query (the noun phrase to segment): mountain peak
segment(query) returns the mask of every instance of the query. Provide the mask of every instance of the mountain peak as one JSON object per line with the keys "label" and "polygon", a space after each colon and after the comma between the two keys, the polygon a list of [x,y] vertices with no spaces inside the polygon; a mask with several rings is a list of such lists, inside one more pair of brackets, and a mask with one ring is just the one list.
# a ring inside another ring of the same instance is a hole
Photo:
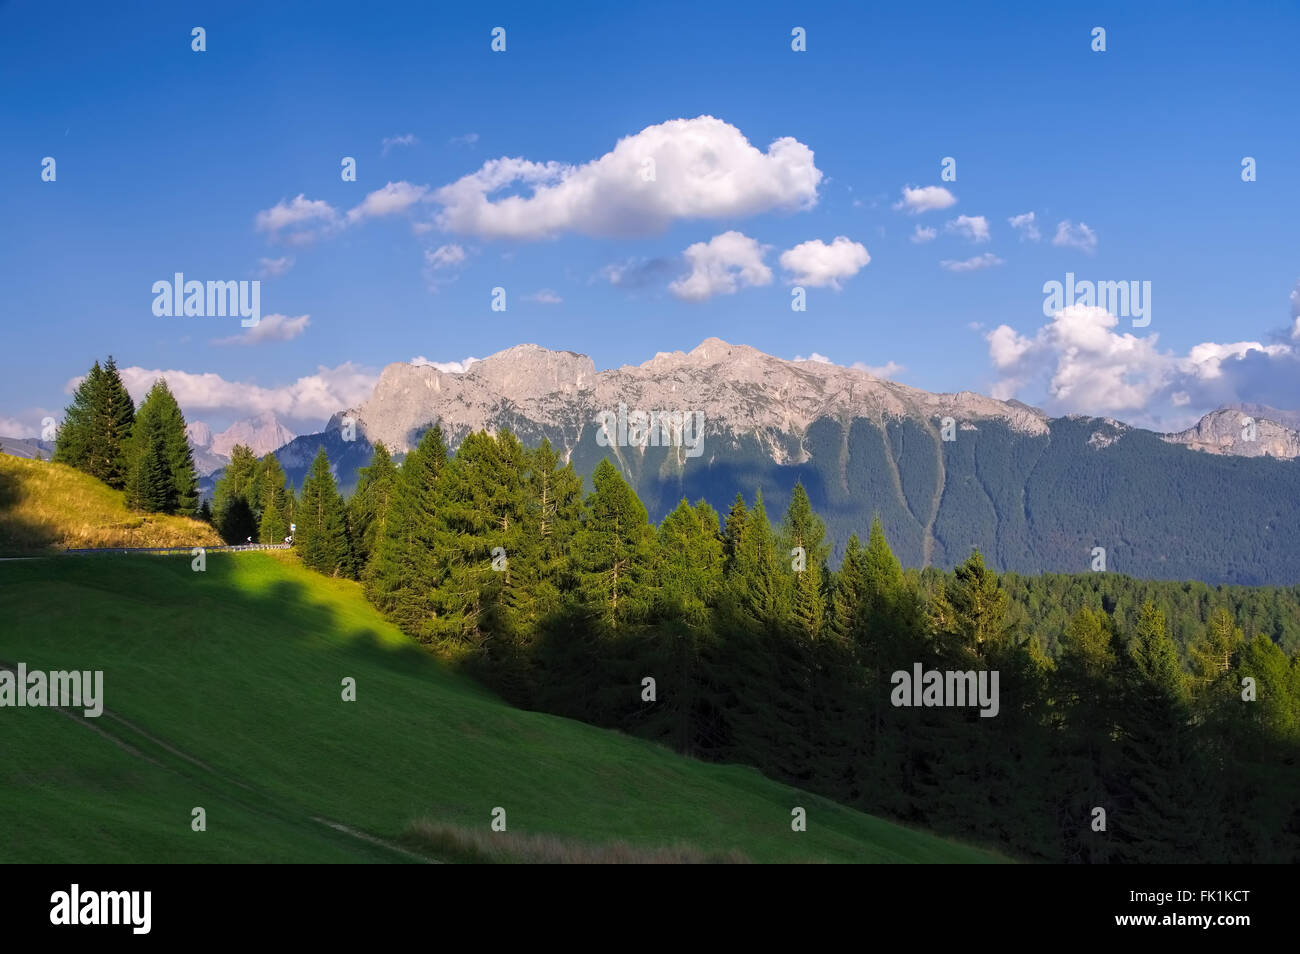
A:
{"label": "mountain peak", "polygon": [[474,363],[462,374],[444,374],[432,368],[400,364],[387,366],[370,399],[357,411],[364,433],[399,453],[409,448],[425,428],[438,421],[453,443],[470,430],[501,428],[545,432],[558,448],[572,451],[602,412],[624,405],[650,410],[677,410],[702,413],[710,430],[757,435],[775,459],[784,459],[789,437],[800,443],[811,425],[820,418],[913,418],[929,422],[949,415],[965,422],[999,419],[1021,432],[1046,433],[1046,416],[1037,410],[968,392],[957,395],[932,394],[829,362],[791,362],[750,347],[710,336],[689,352],[662,352],[639,366],[629,365],[597,372],[591,357],[571,351],[553,351],[535,344],[516,345]]}

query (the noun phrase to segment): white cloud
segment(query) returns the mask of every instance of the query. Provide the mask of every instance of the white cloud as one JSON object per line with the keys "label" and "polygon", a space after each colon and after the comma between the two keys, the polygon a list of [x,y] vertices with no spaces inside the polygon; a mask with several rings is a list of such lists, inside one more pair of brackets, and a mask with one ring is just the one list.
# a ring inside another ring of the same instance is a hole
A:
{"label": "white cloud", "polygon": [[453,145],[473,145],[477,143],[480,137],[478,133],[474,132],[470,132],[463,135],[455,136],[450,138],[449,143]]}
{"label": "white cloud", "polygon": [[421,355],[411,359],[410,363],[417,366],[429,366],[445,373],[461,374],[467,371],[473,363],[482,360],[475,357],[467,357],[463,361],[441,362],[433,361]]}
{"label": "white cloud", "polygon": [[915,244],[920,244],[931,241],[937,237],[938,233],[935,228],[924,226],[917,224],[909,240]]}
{"label": "white cloud", "polygon": [[281,239],[292,244],[306,244],[342,227],[342,221],[337,210],[324,200],[307,200],[304,194],[289,201],[282,200],[271,208],[258,212],[255,217],[255,229],[269,233],[271,239]]}
{"label": "white cloud", "polygon": [[1122,416],[1139,425],[1171,430],[1186,427],[1208,410],[1241,400],[1283,407],[1294,407],[1300,394],[1300,354],[1290,345],[1243,341],[1232,343],[1203,342],[1181,354],[1159,348],[1156,333],[1142,337],[1116,330],[1120,319],[1101,308],[1074,304],[1058,312],[1030,338],[1003,324],[987,334],[989,357],[999,377],[993,396],[1006,399],[1031,386],[1043,388],[1047,396],[1046,405],[1051,412]]}
{"label": "white cloud", "polygon": [[227,338],[214,339],[211,343],[215,345],[234,345],[249,346],[269,342],[281,342],[291,340],[301,335],[310,324],[310,316],[305,314],[297,317],[291,317],[280,314],[270,314],[262,317],[258,323],[239,334]]}
{"label": "white cloud", "polygon": [[1014,216],[1008,219],[1010,226],[1019,233],[1020,239],[1036,242],[1041,238],[1041,234],[1036,224],[1036,214],[1031,211],[1026,213]]}
{"label": "white cloud", "polygon": [[[849,367],[855,370],[859,370],[880,378],[891,378],[904,371],[906,367],[891,360],[884,365],[875,366],[859,361],[853,362]],[[835,365],[831,359],[817,352],[813,352],[807,357],[796,355],[792,360],[796,362],[805,361],[822,364]]]}
{"label": "white cloud", "polygon": [[[341,409],[358,406],[369,397],[378,379],[378,373],[368,368],[348,362],[334,368],[318,367],[315,374],[299,378],[290,384],[269,388],[246,382],[230,381],[217,374],[130,367],[118,370],[134,401],[140,402],[156,380],[164,377],[188,419],[200,413],[227,412],[233,418],[250,416],[270,411],[285,420],[322,422]],[[70,379],[65,390],[71,393],[80,381],[81,377]]]}
{"label": "white cloud", "polygon": [[[815,205],[822,172],[815,167],[812,149],[790,137],[777,138],[764,153],[752,145],[735,126],[710,116],[667,121],[621,139],[610,153],[581,165],[502,158],[491,160],[473,173],[435,191],[434,197],[443,207],[436,220],[445,231],[495,238],[539,239],[570,232],[599,236],[633,236],[659,233],[675,221],[747,216],[774,209],[805,209]],[[491,199],[492,194],[513,186],[524,186],[531,194]],[[653,179],[646,174],[653,160]]]}
{"label": "white cloud", "polygon": [[26,424],[17,419],[9,417],[0,417],[0,437],[19,439],[34,439],[39,438],[41,430],[38,424]]}
{"label": "white cloud", "polygon": [[441,246],[434,250],[426,250],[424,256],[427,264],[431,267],[437,269],[451,268],[463,264],[467,257],[465,250],[459,244],[450,244]]}
{"label": "white cloud", "polygon": [[931,186],[919,187],[905,186],[902,190],[902,198],[893,206],[897,210],[905,211],[911,214],[916,214],[948,208],[958,201],[949,190],[941,186]]}
{"label": "white cloud", "polygon": [[984,216],[973,216],[961,215],[945,224],[945,232],[954,233],[975,243],[987,242],[990,238],[989,226]]}
{"label": "white cloud", "polygon": [[944,260],[940,262],[940,266],[949,271],[958,273],[976,271],[1000,265],[1004,263],[1002,259],[992,253],[986,253],[964,260]]}
{"label": "white cloud", "polygon": [[690,274],[671,283],[668,288],[676,297],[689,301],[702,301],[719,294],[733,294],[739,287],[765,285],[772,281],[772,272],[762,260],[769,247],[760,245],[756,240],[733,230],[715,236],[706,243],[700,242],[689,246],[683,254],[691,269]]}
{"label": "white cloud", "polygon": [[816,287],[829,287],[839,291],[842,282],[854,276],[870,262],[871,258],[865,246],[844,236],[838,236],[828,245],[819,239],[806,241],[782,253],[779,259],[781,266],[792,275],[791,283]]}
{"label": "white cloud", "polygon": [[382,140],[382,155],[386,156],[393,146],[408,146],[418,143],[417,137],[413,134],[409,134],[387,137]]}
{"label": "white cloud", "polygon": [[1091,253],[1097,248],[1097,234],[1083,222],[1076,225],[1069,220],[1064,220],[1058,223],[1057,231],[1052,241],[1053,246],[1073,247]]}
{"label": "white cloud", "polygon": [[276,259],[264,258],[259,259],[259,277],[264,278],[274,278],[282,276],[290,270],[296,261],[291,255]]}
{"label": "white cloud", "polygon": [[856,369],[864,371],[876,377],[883,378],[892,378],[906,370],[904,366],[891,360],[882,366],[874,366],[868,365],[862,362],[855,362],[850,366]]}
{"label": "white cloud", "polygon": [[524,300],[529,301],[546,304],[557,304],[562,303],[563,299],[553,290],[543,288],[529,295],[524,296]]}
{"label": "white cloud", "polygon": [[365,219],[385,217],[403,212],[424,199],[429,191],[429,186],[417,186],[405,181],[387,183],[384,187],[368,194],[359,205],[350,210],[347,214],[348,224],[355,224]]}

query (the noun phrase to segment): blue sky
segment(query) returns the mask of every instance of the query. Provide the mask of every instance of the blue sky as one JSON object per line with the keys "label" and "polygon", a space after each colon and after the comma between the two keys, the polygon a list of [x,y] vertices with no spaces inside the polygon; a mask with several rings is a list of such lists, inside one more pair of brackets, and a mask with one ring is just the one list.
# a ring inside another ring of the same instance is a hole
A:
{"label": "blue sky", "polygon": [[[984,5],[933,3],[911,9],[815,4],[673,5],[212,4],[72,5],[0,2],[0,245],[6,288],[0,383],[0,433],[29,430],[67,404],[66,382],[109,352],[140,377],[165,369],[189,416],[219,425],[267,408],[302,430],[363,395],[384,364],[418,357],[449,363],[526,342],[590,353],[599,368],[633,363],[716,336],[786,357],[820,355],[881,370],[917,388],[1013,395],[1057,413],[1088,412],[1169,427],[1234,398],[1297,408],[1300,169],[1296,56],[1300,11],[1294,4]],[[252,344],[213,343],[245,334],[235,318],[155,317],[151,285],[179,271],[194,280],[261,280],[262,340]],[[1082,310],[1045,317],[1043,283],[1080,279],[1151,282],[1150,325]],[[534,173],[493,191],[464,179],[503,157]],[[898,206],[905,187],[945,187],[956,203],[915,212]],[[628,183],[627,151],[655,156],[664,172],[651,187]],[[807,288],[807,311],[791,312],[791,282]],[[566,182],[537,172],[548,161],[573,167]],[[692,175],[731,174],[725,195]],[[1032,211],[1038,240],[1008,222]],[[357,182],[340,180],[342,157],[357,159]],[[941,159],[956,158],[956,181],[941,181]],[[1256,158],[1257,181],[1241,181],[1244,156]],[[206,52],[191,50],[192,27],[206,29]],[[793,27],[806,29],[807,51],[791,50]],[[57,180],[41,181],[43,157],[56,159]],[[1106,28],[1106,52],[1091,49],[1093,27]],[[495,26],[506,28],[506,51],[490,50]],[[506,311],[490,310],[496,286],[507,289]],[[362,203],[392,182],[391,202]],[[625,152],[592,166],[630,136]]]}

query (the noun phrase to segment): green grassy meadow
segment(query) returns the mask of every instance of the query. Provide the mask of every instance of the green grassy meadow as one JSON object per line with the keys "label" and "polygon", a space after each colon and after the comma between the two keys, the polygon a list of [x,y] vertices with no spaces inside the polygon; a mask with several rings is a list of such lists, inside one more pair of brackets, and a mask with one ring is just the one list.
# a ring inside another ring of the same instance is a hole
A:
{"label": "green grassy meadow", "polygon": [[[576,846],[623,845],[635,854],[677,849],[688,855],[760,862],[989,862],[999,856],[871,817],[767,779],[751,768],[700,763],[645,741],[553,716],[513,709],[406,638],[365,603],[357,583],[310,574],[285,553],[209,554],[206,572],[192,572],[189,557],[65,557],[0,564],[0,664],[38,669],[104,670],[104,715],[93,720],[47,708],[0,708],[0,817],[6,822],[0,862],[333,862],[459,860],[429,828],[474,839],[489,831],[493,808],[505,808],[509,838]],[[791,808],[807,809],[807,832],[791,831]],[[207,831],[191,831],[191,808],[206,810]],[[341,701],[343,678],[356,679],[356,702]]]}

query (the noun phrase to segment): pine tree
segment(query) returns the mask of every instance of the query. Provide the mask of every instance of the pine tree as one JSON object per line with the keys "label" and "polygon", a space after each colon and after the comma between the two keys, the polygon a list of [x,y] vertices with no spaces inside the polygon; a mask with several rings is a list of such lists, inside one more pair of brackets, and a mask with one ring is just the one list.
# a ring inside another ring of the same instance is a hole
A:
{"label": "pine tree", "polygon": [[357,487],[348,505],[358,565],[363,578],[385,532],[388,514],[400,472],[382,441],[374,445],[370,464],[360,470]]}
{"label": "pine tree", "polygon": [[258,540],[265,544],[280,544],[289,532],[289,521],[286,513],[287,505],[286,477],[279,461],[273,453],[269,453],[257,462],[249,485],[248,498],[258,522]]}
{"label": "pine tree", "polygon": [[96,359],[87,375],[78,385],[74,393],[72,403],[65,409],[64,418],[57,431],[54,460],[90,473],[94,452],[96,414],[103,392],[104,371]]}
{"label": "pine tree", "polygon": [[815,638],[821,633],[825,615],[824,581],[825,565],[830,549],[825,543],[825,525],[813,511],[806,491],[801,483],[796,483],[782,528],[783,561],[788,556],[795,574],[791,589],[792,616],[797,625],[808,638]]}
{"label": "pine tree", "polygon": [[[258,466],[258,460],[247,445],[238,444],[232,447],[230,461],[214,489],[212,507],[214,525],[227,543],[232,544],[244,543],[247,536],[259,533],[254,504],[250,497],[254,475]],[[236,509],[236,501],[243,501],[242,506]]]}
{"label": "pine tree", "polygon": [[1172,863],[1194,851],[1211,846],[1216,840],[1204,826],[1205,817],[1215,815],[1215,809],[1205,810],[1215,797],[1194,751],[1186,700],[1186,680],[1162,612],[1150,600],[1143,605],[1123,662],[1124,701],[1119,732],[1125,788],[1116,798],[1117,810],[1111,813],[1122,850],[1121,860]]}
{"label": "pine tree", "polygon": [[[165,513],[180,513],[193,517],[198,507],[197,479],[183,415],[164,379],[158,379],[139,408],[125,451],[128,463],[126,486],[128,503],[137,509],[155,509]],[[151,486],[156,480],[156,464],[151,455],[160,455],[165,463],[168,476],[166,492]]]}
{"label": "pine tree", "polygon": [[576,473],[571,462],[562,467],[549,441],[544,439],[538,447],[526,454],[524,490],[526,500],[527,536],[536,542],[536,550],[528,567],[531,607],[529,618],[534,623],[558,611],[564,594],[572,589],[574,584],[570,549],[581,520],[583,504],[582,480]]}
{"label": "pine tree", "polygon": [[1004,644],[1010,633],[1008,618],[1009,599],[999,585],[996,574],[987,568],[979,551],[975,550],[968,559],[954,569],[952,582],[946,587],[943,600],[938,603],[939,614],[937,623],[941,636],[945,637],[941,644],[955,662],[976,657],[986,657]]}
{"label": "pine tree", "polygon": [[439,528],[441,477],[447,465],[447,451],[441,429],[434,427],[425,432],[416,448],[408,453],[400,469],[389,509],[384,535],[380,540],[366,580],[367,593],[376,606],[408,634],[423,641],[432,640],[439,617],[434,597],[442,576],[436,552],[442,541]]}
{"label": "pine tree", "polygon": [[578,575],[578,588],[584,602],[604,627],[616,631],[639,620],[648,607],[649,598],[650,530],[646,510],[631,487],[626,483],[608,458],[603,458],[591,476],[594,489],[585,502],[582,524],[574,539],[573,553]]}
{"label": "pine tree", "polygon": [[111,354],[104,367],[96,407],[94,437],[92,441],[94,462],[91,473],[115,489],[124,489],[129,471],[127,448],[135,416],[135,406],[121,379],[114,360]]}
{"label": "pine tree", "polygon": [[135,496],[134,503],[137,509],[147,512],[173,513],[175,509],[176,499],[167,458],[165,440],[159,428],[142,433],[142,441],[148,441],[139,451],[133,485]]}
{"label": "pine tree", "polygon": [[301,502],[297,516],[298,529],[295,538],[295,548],[300,552],[304,566],[327,575],[336,575],[344,565],[348,553],[343,514],[343,505],[323,447],[318,450],[304,483]]}
{"label": "pine tree", "polygon": [[[504,659],[514,655],[519,631],[517,613],[526,611],[525,574],[519,571],[530,561],[524,551],[532,549],[534,542],[525,535],[525,498],[523,490],[523,450],[517,439],[506,430],[494,437],[482,431],[467,435],[446,469],[442,482],[440,524],[445,540],[437,555],[444,567],[436,595],[440,612],[437,636],[452,641],[459,651],[476,651],[488,649]],[[483,645],[490,637],[495,643],[490,648]]]}

